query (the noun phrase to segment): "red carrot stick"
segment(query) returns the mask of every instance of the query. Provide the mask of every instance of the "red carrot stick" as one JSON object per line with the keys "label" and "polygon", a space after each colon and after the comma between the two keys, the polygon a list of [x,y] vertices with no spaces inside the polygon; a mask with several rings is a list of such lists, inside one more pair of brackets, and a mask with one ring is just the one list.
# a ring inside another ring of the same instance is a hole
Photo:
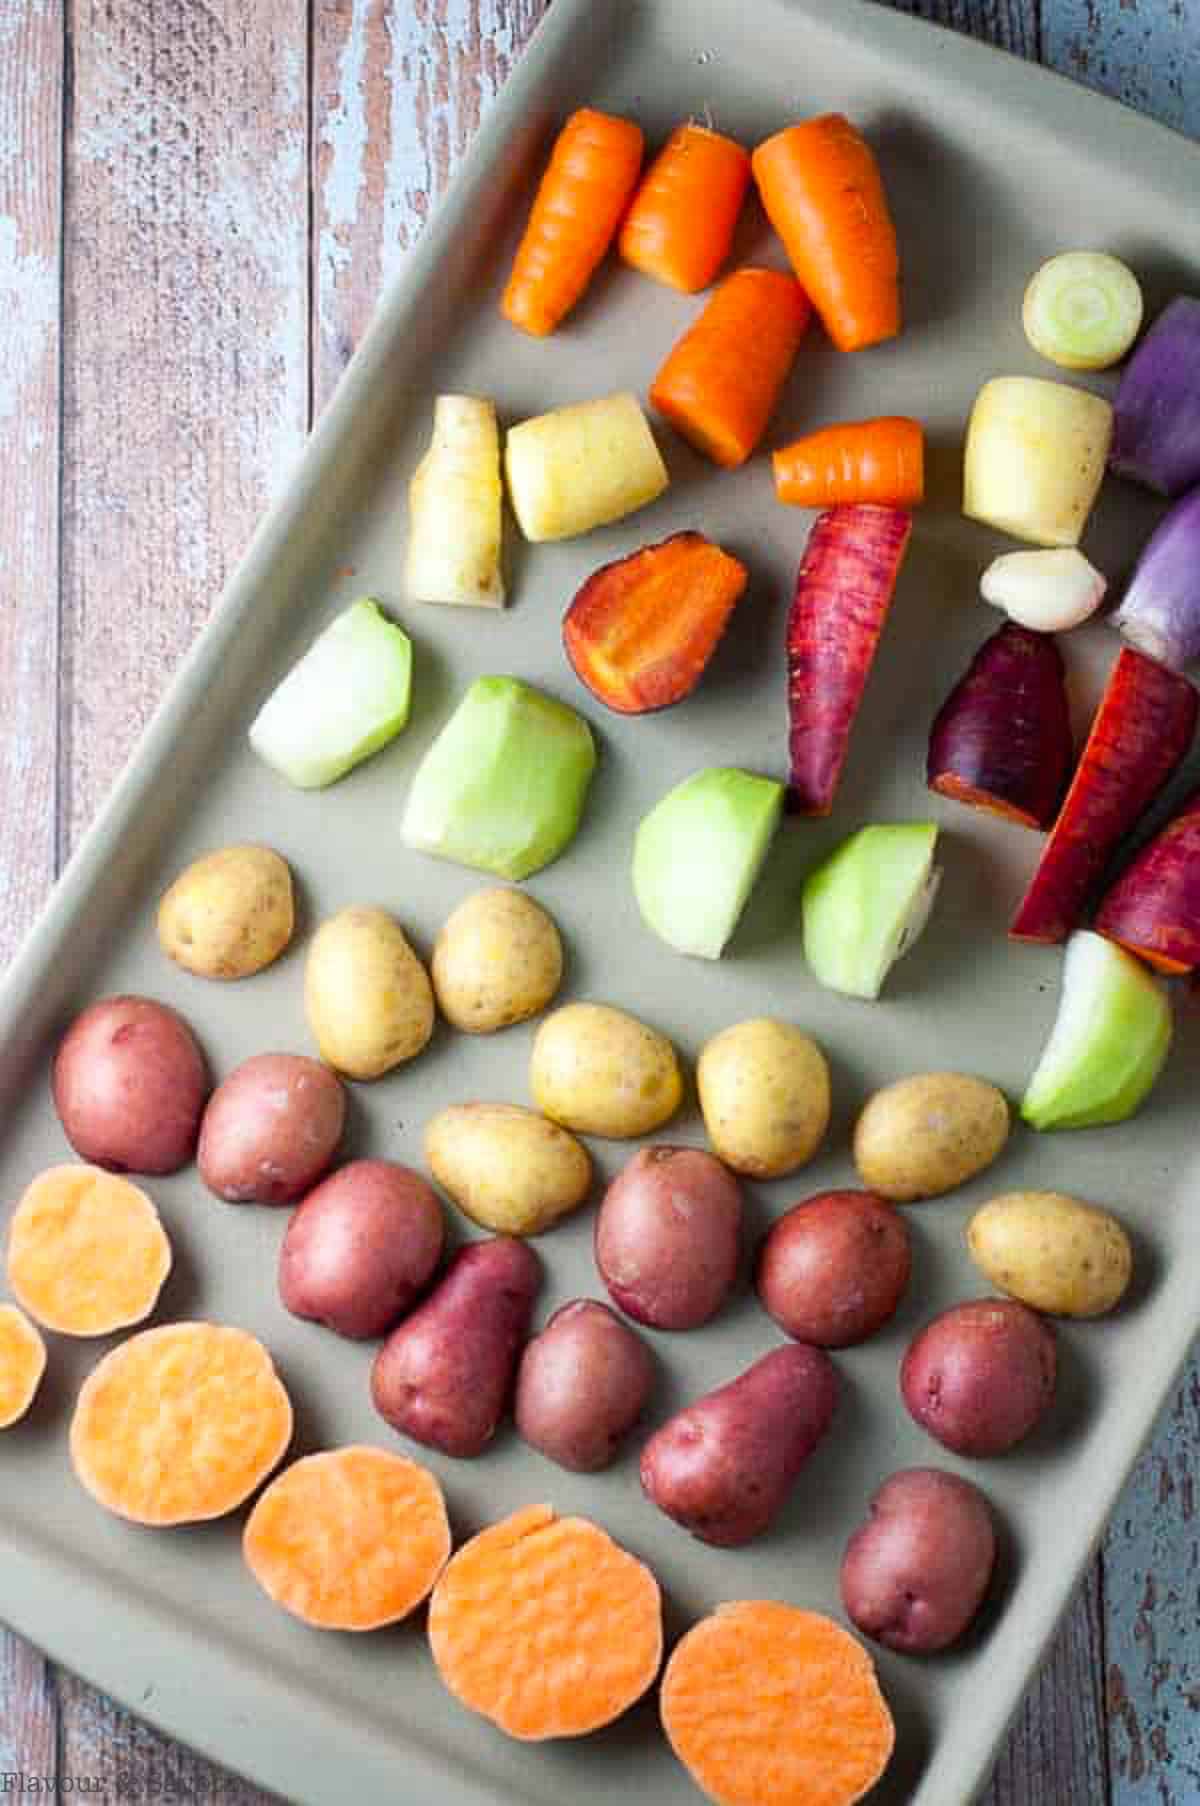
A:
{"label": "red carrot stick", "polygon": [[1095,921],[1095,929],[1166,974],[1180,974],[1200,967],[1200,790],[1191,796],[1182,809],[1144,849],[1105,895]]}

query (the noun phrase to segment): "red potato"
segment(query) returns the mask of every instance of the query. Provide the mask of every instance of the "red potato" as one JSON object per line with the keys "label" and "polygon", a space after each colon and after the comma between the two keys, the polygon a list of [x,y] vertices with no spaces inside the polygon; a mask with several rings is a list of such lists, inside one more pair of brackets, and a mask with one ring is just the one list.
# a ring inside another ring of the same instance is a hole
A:
{"label": "red potato", "polygon": [[900,1387],[905,1406],[918,1424],[952,1451],[969,1456],[991,1456],[1005,1453],[1029,1434],[1051,1406],[1055,1389],[1057,1359],[1054,1332],[1037,1314],[1015,1300],[987,1298],[956,1305],[932,1320],[914,1338],[901,1364]]}
{"label": "red potato", "polygon": [[514,1405],[516,1428],[525,1441],[562,1467],[577,1472],[596,1472],[612,1464],[621,1444],[641,1416],[654,1382],[654,1360],[646,1343],[605,1304],[581,1298],[562,1306],[525,1348],[518,1371]]}
{"label": "red potato", "polygon": [[542,1278],[542,1265],[528,1244],[507,1236],[469,1244],[457,1253],[434,1292],[390,1335],[375,1359],[371,1376],[372,1399],[381,1416],[395,1429],[446,1454],[465,1458],[479,1455],[493,1437],[510,1399],[519,1355]]}
{"label": "red potato", "polygon": [[911,533],[912,515],[900,508],[863,504],[830,509],[818,517],[811,531],[797,578],[787,626],[790,773],[787,806],[792,813],[823,816],[830,812],[848,750],[850,737]]}
{"label": "red potato", "polygon": [[761,1535],[779,1512],[804,1464],[829,1428],[837,1398],[837,1374],[827,1355],[813,1347],[793,1344],[770,1351],[734,1380],[704,1396],[671,1418],[646,1443],[639,1468],[643,1490],[657,1507],[700,1540],[718,1547],[738,1547]]}
{"label": "red potato", "polygon": [[1015,938],[1051,943],[1062,941],[1079,924],[1091,894],[1111,854],[1179,764],[1194,739],[1199,697],[1187,679],[1133,650],[1125,647],[1115,662],[1071,786],[1009,933]]}
{"label": "red potato", "polygon": [[594,1244],[597,1268],[616,1304],[636,1320],[660,1329],[683,1330],[699,1326],[717,1314],[733,1287],[738,1267],[742,1210],[741,1189],[733,1175],[714,1156],[703,1150],[662,1145],[642,1149],[628,1162],[606,1193],[596,1220]]}
{"label": "red potato", "polygon": [[291,1218],[280,1249],[278,1284],[282,1303],[295,1316],[319,1322],[349,1339],[368,1339],[384,1334],[412,1307],[431,1279],[442,1257],[446,1225],[440,1201],[426,1181],[410,1168],[384,1160],[364,1159],[344,1165],[309,1192]]}
{"label": "red potato", "polygon": [[211,1086],[206,1060],[188,1024],[171,1008],[148,998],[126,995],[103,999],[86,1008],[74,1021],[59,1046],[54,1059],[52,1083],[55,1106],[69,1142],[82,1159],[111,1171],[155,1175],[172,1173],[188,1163],[195,1154],[201,1119]]}
{"label": "red potato", "polygon": [[1103,898],[1095,922],[1095,929],[1167,975],[1185,974],[1200,965],[1200,791],[1191,796],[1180,813],[1149,843]]}
{"label": "red potato", "polygon": [[344,1126],[346,1092],[331,1069],[311,1058],[270,1052],[248,1058],[223,1080],[211,1097],[202,1119],[197,1157],[202,1177],[211,1191],[229,1202],[292,1203],[309,1191],[331,1166]]}
{"label": "red potato", "polygon": [[1073,748],[1063,660],[1053,638],[1009,621],[985,642],[941,709],[931,731],[927,768],[927,785],[938,793],[1033,828],[1050,827],[1070,776]]}
{"label": "red potato", "polygon": [[901,1213],[873,1192],[846,1190],[821,1193],[795,1206],[773,1224],[761,1247],[755,1284],[763,1306],[785,1332],[797,1340],[835,1349],[868,1339],[892,1317],[908,1285],[912,1266],[909,1234]]}
{"label": "red potato", "polygon": [[841,1564],[840,1585],[846,1612],[858,1629],[890,1648],[912,1654],[938,1651],[958,1641],[975,1618],[989,1586],[996,1555],[995,1527],[990,1506],[981,1491],[965,1479],[937,1469],[919,1468],[899,1471],[886,1480],[871,1499],[869,1519],[850,1538]]}

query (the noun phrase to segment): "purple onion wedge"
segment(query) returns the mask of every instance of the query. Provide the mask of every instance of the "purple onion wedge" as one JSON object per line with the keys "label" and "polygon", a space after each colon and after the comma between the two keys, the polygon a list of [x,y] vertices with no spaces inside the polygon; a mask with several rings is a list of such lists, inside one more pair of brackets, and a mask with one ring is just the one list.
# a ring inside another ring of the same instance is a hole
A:
{"label": "purple onion wedge", "polygon": [[1169,304],[1148,331],[1124,371],[1115,401],[1115,430],[1109,458],[1110,468],[1117,474],[1142,483],[1173,499],[1200,481],[1200,300],[1182,295]]}
{"label": "purple onion wedge", "polygon": [[1111,619],[1129,643],[1177,671],[1200,657],[1200,485],[1167,512],[1140,555],[1121,606]]}

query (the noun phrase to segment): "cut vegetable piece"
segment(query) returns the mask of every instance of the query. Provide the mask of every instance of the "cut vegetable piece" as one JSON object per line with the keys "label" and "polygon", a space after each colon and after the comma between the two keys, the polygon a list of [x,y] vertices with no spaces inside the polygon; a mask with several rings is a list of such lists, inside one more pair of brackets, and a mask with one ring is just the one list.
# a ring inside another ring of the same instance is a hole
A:
{"label": "cut vegetable piece", "polygon": [[411,644],[406,634],[384,616],[377,601],[364,598],[340,613],[265,701],[248,732],[255,753],[287,780],[301,789],[320,788],[332,783],[392,740],[408,722],[411,687]]}
{"label": "cut vegetable piece", "polygon": [[429,603],[501,607],[505,598],[501,568],[502,502],[499,431],[492,401],[464,395],[442,394],[435,399],[432,441],[410,481],[406,589],[412,599]]}
{"label": "cut vegetable piece", "polygon": [[153,1309],[172,1264],[171,1247],[151,1198],[128,1180],[87,1165],[61,1165],[44,1171],[27,1188],[10,1220],[8,1247],[8,1280],[19,1302],[42,1326],[69,1336],[99,1336],[141,1322]]}
{"label": "cut vegetable piece", "polygon": [[1041,546],[1076,546],[1102,482],[1112,433],[1113,409],[1105,399],[1079,388],[1035,378],[997,377],[985,384],[975,400],[966,437],[963,511],[968,517]]}
{"label": "cut vegetable piece", "polygon": [[659,1670],[663,1640],[660,1590],[651,1572],[592,1522],[578,1517],[559,1519],[548,1505],[531,1505],[478,1534],[453,1555],[434,1590],[429,1611],[429,1634],[434,1659],[444,1684],[465,1707],[488,1718],[510,1737],[528,1741],[584,1735],[617,1718],[647,1690]]}
{"label": "cut vegetable piece", "polygon": [[543,176],[501,302],[501,311],[513,325],[538,337],[550,334],[580,298],[614,237],[638,179],[643,151],[643,133],[633,122],[586,107],[572,114],[558,135]]}
{"label": "cut vegetable piece", "polygon": [[41,1335],[20,1309],[8,1302],[0,1305],[0,1429],[8,1428],[20,1420],[31,1407],[46,1367],[46,1349]]}
{"label": "cut vegetable piece", "polygon": [[1165,985],[1127,952],[1097,933],[1078,931],[1069,941],[1064,959],[1061,997],[1055,1025],[1021,1103],[1021,1117],[1038,1130],[1087,1128],[1124,1121],[1137,1111],[1163,1069],[1172,1037],[1171,1009]]}
{"label": "cut vegetable piece", "polygon": [[1021,626],[1043,633],[1065,631],[1082,624],[1098,610],[1108,587],[1105,579],[1075,547],[1007,553],[995,559],[984,573],[980,584],[982,599],[1001,610]]}
{"label": "cut vegetable piece", "polygon": [[668,487],[669,477],[648,422],[635,395],[625,392],[563,407],[527,420],[509,430],[505,444],[505,467],[511,504],[525,538],[534,543],[574,537],[622,518],[655,500]]}
{"label": "cut vegetable piece", "polygon": [[775,1601],[742,1601],[723,1604],[687,1632],[674,1649],[664,1673],[660,1699],[662,1721],[673,1750],[698,1787],[717,1806],[851,1806],[873,1788],[888,1766],[895,1743],[894,1724],[869,1654],[856,1638],[825,1616]]}
{"label": "cut vegetable piece", "polygon": [[632,871],[635,894],[644,922],[679,952],[711,959],[719,958],[736,925],[758,875],[782,813],[784,791],[781,783],[734,768],[710,768],[694,774],[675,787],[643,818],[636,835]]}
{"label": "cut vegetable piece", "polygon": [[1124,637],[1142,651],[1179,671],[1200,657],[1200,486],[1169,509],[1141,553],[1123,601],[1111,620]]}
{"label": "cut vegetable piece", "polygon": [[1076,927],[1111,854],[1173,772],[1189,748],[1196,727],[1198,696],[1191,683],[1137,652],[1123,648],[1114,665],[1069,790],[1010,931],[1015,938],[1051,943],[1061,941]]}
{"label": "cut vegetable piece", "polygon": [[254,1506],[243,1532],[243,1554],[253,1577],[276,1604],[314,1627],[355,1632],[369,1631],[404,1619],[430,1593],[450,1554],[451,1538],[442,1491],[434,1475],[416,1462],[375,1447],[352,1446],[319,1452],[292,1463],[267,1486]]}
{"label": "cut vegetable piece", "polygon": [[698,682],[748,581],[744,565],[697,532],[683,532],[599,568],[580,588],[563,618],[564,650],[579,678],[603,704],[619,713],[636,714],[669,706],[688,696]]}
{"label": "cut vegetable piece", "polygon": [[937,715],[930,736],[926,780],[933,791],[1033,828],[1051,826],[1071,773],[1073,746],[1063,660],[1053,640],[1009,621],[984,643]]}
{"label": "cut vegetable piece", "polygon": [[1023,328],[1031,347],[1041,355],[1061,367],[1078,370],[1102,370],[1121,360],[1137,337],[1143,317],[1143,298],[1137,279],[1125,263],[1106,253],[1076,251],[1059,254],[1042,265],[1029,282],[1023,301]]}
{"label": "cut vegetable piece", "polygon": [[807,880],[802,894],[804,954],[817,980],[830,989],[869,1000],[877,999],[891,967],[913,946],[927,924],[942,876],[933,863],[938,829],[933,822],[866,826],[846,840]]}
{"label": "cut vegetable piece", "polygon": [[779,501],[815,509],[842,504],[871,503],[904,506],[920,504],[924,494],[924,434],[919,422],[907,417],[882,417],[833,425],[808,435],[772,454],[776,494]]}
{"label": "cut vegetable piece", "polygon": [[133,1522],[159,1527],[211,1519],[236,1509],[280,1461],[292,1436],[292,1404],[263,1345],[244,1330],[202,1322],[158,1326],[125,1340],[101,1360],[81,1386],[70,1429],[70,1457],[79,1482],[106,1509]]}
{"label": "cut vegetable piece", "polygon": [[790,776],[787,802],[790,811],[812,815],[828,815],[838,786],[853,727],[911,533],[911,516],[900,509],[865,504],[826,511],[813,525],[799,571],[787,626]]}
{"label": "cut vegetable piece", "polygon": [[737,141],[691,121],[675,129],[643,178],[621,228],[619,247],[623,260],[651,278],[690,294],[706,288],[726,261],[750,177],[750,156]]}
{"label": "cut vegetable piece", "polygon": [[899,261],[896,238],[876,158],[859,132],[843,115],[834,113],[817,117],[779,132],[757,147],[751,163],[764,209],[783,242],[794,269],[838,350],[856,351],[896,336],[900,328]]}
{"label": "cut vegetable piece", "polygon": [[1200,481],[1200,299],[1184,296],[1175,298],[1154,322],[1122,375],[1115,402],[1115,430],[1110,459],[1111,470],[1170,497],[1177,497]]}
{"label": "cut vegetable piece", "polygon": [[576,833],[595,762],[594,742],[586,722],[570,708],[512,677],[490,676],[476,679],[425,755],[413,781],[402,824],[403,839],[410,847],[511,879],[525,878],[559,856]]}
{"label": "cut vegetable piece", "polygon": [[650,387],[649,403],[701,452],[725,468],[738,467],[750,456],[765,431],[812,312],[803,290],[795,280],[775,270],[745,267],[727,277],[670,352]]}
{"label": "cut vegetable piece", "polygon": [[1194,793],[1181,811],[1139,855],[1107,893],[1096,916],[1095,929],[1168,975],[1186,973],[1200,966],[1200,792]]}

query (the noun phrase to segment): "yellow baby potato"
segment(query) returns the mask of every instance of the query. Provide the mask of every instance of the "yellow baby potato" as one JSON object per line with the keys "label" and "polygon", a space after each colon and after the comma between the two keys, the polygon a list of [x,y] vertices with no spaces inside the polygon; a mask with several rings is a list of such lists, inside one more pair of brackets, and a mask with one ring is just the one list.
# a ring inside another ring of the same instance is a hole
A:
{"label": "yellow baby potato", "polygon": [[460,903],[445,923],[435,943],[431,965],[433,984],[441,1012],[455,1027],[469,1033],[490,1033],[533,1016],[551,1000],[560,986],[563,970],[563,947],[554,921],[534,900],[519,890],[496,886],[473,894]]}
{"label": "yellow baby potato", "polygon": [[999,1156],[1008,1139],[1011,1118],[1006,1098],[994,1085],[968,1075],[945,1072],[917,1075],[895,1082],[872,1095],[861,1113],[854,1132],[853,1155],[865,1185],[893,1202],[908,1202],[948,1192],[983,1171]]}
{"label": "yellow baby potato", "polygon": [[1005,1194],[989,1201],[974,1214],[966,1230],[970,1255],[994,1286],[1037,1310],[1066,1317],[1091,1318],[1113,1309],[1127,1289],[1133,1272],[1133,1256],[1128,1234],[1110,1212],[1066,1195],[1051,1192],[1025,1191]]}
{"label": "yellow baby potato", "polygon": [[156,923],[162,950],[179,965],[198,976],[222,980],[244,979],[269,965],[283,953],[292,938],[295,918],[291,872],[285,860],[270,848],[261,845],[235,845],[204,855],[185,868],[161,899]]}
{"label": "yellow baby potato", "polygon": [[307,1017],[321,1055],[334,1069],[354,1079],[372,1080],[413,1057],[428,1043],[434,1024],[434,1001],[429,976],[395,919],[381,908],[351,905],[323,922],[312,940],[305,971],[305,1002]]}
{"label": "yellow baby potato", "polygon": [[437,1182],[472,1221],[499,1233],[522,1236],[540,1233],[577,1207],[586,1199],[591,1183],[591,1159],[581,1144],[563,1128],[532,1111],[505,1104],[470,1103],[445,1108],[430,1120],[425,1131],[425,1157]]}
{"label": "yellow baby potato", "polygon": [[679,1109],[683,1093],[682,1077],[674,1048],[665,1037],[618,1008],[578,1002],[559,1009],[546,1018],[536,1033],[531,1057],[530,1082],[535,1103],[547,1117],[577,1132],[622,1139],[648,1134],[662,1126]]}
{"label": "yellow baby potato", "polygon": [[699,1097],[708,1137],[717,1155],[736,1171],[762,1179],[779,1177],[798,1169],[814,1156],[826,1132],[831,1106],[829,1071],[824,1055],[812,1039],[790,1023],[771,1018],[755,1018],[729,1026],[703,1047],[697,1069]]}

